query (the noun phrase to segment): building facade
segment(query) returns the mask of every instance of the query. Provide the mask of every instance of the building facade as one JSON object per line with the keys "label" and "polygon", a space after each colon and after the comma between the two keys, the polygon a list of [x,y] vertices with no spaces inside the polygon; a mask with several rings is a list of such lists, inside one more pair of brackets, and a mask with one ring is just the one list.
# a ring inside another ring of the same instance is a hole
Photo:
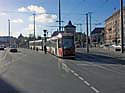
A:
{"label": "building facade", "polygon": [[104,44],[104,27],[98,27],[100,28],[95,28],[91,33],[91,38],[90,36],[91,40],[91,45],[96,47],[100,45]]}
{"label": "building facade", "polygon": [[76,32],[75,35],[75,41],[76,47],[78,45],[80,47],[85,47],[86,45],[86,34],[81,32]]}
{"label": "building facade", "polygon": [[64,26],[64,31],[61,31],[59,32],[57,28],[57,31],[54,31],[52,35],[51,34],[52,37],[58,35],[58,33],[66,33],[71,33],[75,35],[76,31],[76,26],[72,25],[72,22],[70,20],[67,25]]}
{"label": "building facade", "polygon": [[76,30],[76,26],[72,25],[72,22],[70,20],[69,23],[65,26],[64,27],[64,32],[69,33],[73,33],[75,36]]}
{"label": "building facade", "polygon": [[13,44],[17,44],[18,40],[17,42],[17,38],[10,36],[12,37],[6,36],[0,36],[0,45],[5,45],[3,46],[9,47],[9,41],[11,45]]}
{"label": "building facade", "polygon": [[[116,11],[116,12],[111,15],[113,16],[111,16],[105,20],[105,34],[104,32],[105,36],[105,44],[110,45],[114,45],[112,44],[119,45],[121,44],[121,24],[120,26],[121,22],[120,15],[120,11]],[[125,20],[124,21],[124,44],[125,42]],[[123,17],[125,19],[125,8],[123,14],[124,12]]]}
{"label": "building facade", "polygon": [[28,48],[29,44],[28,46],[28,38],[24,37],[21,33],[18,38],[18,47],[23,48]]}
{"label": "building facade", "polygon": [[55,31],[53,32],[52,37],[58,35],[58,33],[72,33],[74,36],[74,43],[80,47],[82,47],[86,46],[86,34],[81,32],[76,32],[76,26],[73,25],[71,21],[69,21],[67,25],[64,26],[64,31],[58,32],[60,31]]}

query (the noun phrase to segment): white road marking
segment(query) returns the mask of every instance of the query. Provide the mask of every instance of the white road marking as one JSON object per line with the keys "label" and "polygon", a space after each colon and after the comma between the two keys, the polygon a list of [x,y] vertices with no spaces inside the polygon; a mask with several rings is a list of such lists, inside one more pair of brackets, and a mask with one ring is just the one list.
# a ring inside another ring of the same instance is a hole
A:
{"label": "white road marking", "polygon": [[89,85],[91,84],[86,81],[83,82],[88,86],[91,86]]}
{"label": "white road marking", "polygon": [[73,70],[69,70],[73,73],[75,72]]}
{"label": "white road marking", "polygon": [[83,81],[85,80],[83,78],[79,76],[78,78]]}
{"label": "white road marking", "polygon": [[76,73],[74,73],[75,76],[80,76]]}
{"label": "white road marking", "polygon": [[100,93],[100,91],[98,91],[95,87],[91,86],[90,88],[97,93]]}
{"label": "white road marking", "polygon": [[71,69],[70,68],[71,73],[76,76],[76,77],[82,81],[84,81],[82,82],[94,91],[94,92],[99,93],[100,93],[100,91],[94,87],[92,86],[91,85],[91,84],[78,74],[74,71]]}

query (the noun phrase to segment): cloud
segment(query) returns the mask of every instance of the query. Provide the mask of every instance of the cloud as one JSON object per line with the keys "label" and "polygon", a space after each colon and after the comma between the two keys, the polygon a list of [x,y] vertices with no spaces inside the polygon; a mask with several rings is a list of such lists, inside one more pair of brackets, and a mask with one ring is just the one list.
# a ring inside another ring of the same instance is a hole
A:
{"label": "cloud", "polygon": [[1,13],[0,14],[2,16],[6,16],[7,14],[3,12]]}
{"label": "cloud", "polygon": [[[34,31],[34,24],[29,24],[28,27],[27,26],[24,30],[28,32],[33,32]],[[36,29],[35,30],[37,30],[37,25],[36,27],[35,25]]]}
{"label": "cloud", "polygon": [[[40,6],[34,5],[29,5],[31,6],[23,7],[19,8],[18,11],[21,12],[27,12],[25,11],[30,12],[35,12],[36,14],[36,22],[47,24],[47,23],[51,23],[55,22],[55,21],[57,18],[57,16],[53,14],[47,14],[45,8],[44,8]],[[33,21],[33,16],[30,16],[29,19],[31,21]]]}
{"label": "cloud", "polygon": [[35,5],[31,5],[27,7],[28,10],[32,12],[41,13],[46,13],[46,10],[42,7],[40,7]]}
{"label": "cloud", "polygon": [[17,10],[20,12],[27,12],[28,10],[24,7],[22,7]]}
{"label": "cloud", "polygon": [[15,19],[10,22],[14,23],[18,23],[17,24],[25,22],[21,19]]}
{"label": "cloud", "polygon": [[[36,22],[43,23],[53,23],[57,18],[57,16],[55,15],[41,14],[43,15],[37,15],[36,18]],[[29,19],[31,21],[33,21],[33,16],[30,16]]]}

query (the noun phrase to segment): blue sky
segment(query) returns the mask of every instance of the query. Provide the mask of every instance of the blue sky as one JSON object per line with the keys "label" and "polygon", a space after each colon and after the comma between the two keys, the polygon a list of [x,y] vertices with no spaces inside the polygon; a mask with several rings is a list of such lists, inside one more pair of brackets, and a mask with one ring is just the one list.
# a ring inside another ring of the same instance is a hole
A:
{"label": "blue sky", "polygon": [[[38,14],[37,16],[36,14],[36,27],[37,27],[36,31],[37,35],[42,35],[43,33],[43,29],[47,29],[51,35],[52,31],[53,31],[57,29],[58,28],[50,27],[48,26],[56,26],[59,24],[55,22],[58,20],[58,0],[0,0],[0,35],[8,35],[8,19],[12,20],[11,21],[11,35],[15,36],[16,38],[21,33],[26,36],[28,36],[28,34],[32,34],[33,32],[33,26],[32,13],[34,12]],[[63,22],[64,21],[63,25],[66,25],[69,20],[71,20],[73,24],[83,24],[82,29],[84,33],[86,29],[85,26],[85,16],[84,14],[88,12],[92,12],[92,29],[94,29],[94,27],[100,27],[104,26],[104,23],[105,19],[112,15],[113,12],[117,10],[114,9],[119,9],[120,7],[120,0],[61,0],[62,18]],[[98,24],[96,23],[102,23],[102,25],[95,25],[93,24]],[[77,31],[79,31],[79,26],[77,26]],[[125,5],[125,0],[123,0],[123,1]],[[52,13],[50,14],[45,14],[45,13]],[[44,13],[43,15],[39,13]]]}

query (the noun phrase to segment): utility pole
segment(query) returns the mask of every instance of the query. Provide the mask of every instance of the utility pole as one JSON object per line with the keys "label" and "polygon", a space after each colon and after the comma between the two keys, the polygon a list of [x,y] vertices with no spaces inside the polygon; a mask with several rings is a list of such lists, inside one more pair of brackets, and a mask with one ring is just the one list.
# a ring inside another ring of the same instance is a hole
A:
{"label": "utility pole", "polygon": [[11,42],[10,37],[10,19],[8,19],[8,29],[9,41],[9,49],[10,47],[10,40]]}
{"label": "utility pole", "polygon": [[86,39],[87,49],[87,53],[89,53],[89,44],[88,40],[89,42],[88,33],[88,12],[86,15],[86,26],[87,34]]}
{"label": "utility pole", "polygon": [[82,24],[78,24],[80,25],[80,31],[81,33],[80,38],[80,42],[82,48],[83,45],[83,37],[82,28]]}
{"label": "utility pole", "polygon": [[33,14],[34,20],[34,51],[35,49],[35,18],[36,14],[35,13]]}
{"label": "utility pole", "polygon": [[90,21],[89,19],[90,25],[90,46],[91,44],[91,27],[92,29],[91,18],[92,12],[89,12],[89,17]]}
{"label": "utility pole", "polygon": [[59,23],[59,32],[64,29],[62,27],[61,25],[63,25],[61,23],[65,21],[61,21],[61,1],[59,0],[59,17],[58,21],[55,21]]}
{"label": "utility pole", "polygon": [[124,34],[123,30],[124,32],[123,23],[123,0],[120,0],[120,5],[121,7],[120,12],[121,24],[121,53],[124,53]]}
{"label": "utility pole", "polygon": [[59,31],[61,31],[61,4],[60,0],[59,1]]}

